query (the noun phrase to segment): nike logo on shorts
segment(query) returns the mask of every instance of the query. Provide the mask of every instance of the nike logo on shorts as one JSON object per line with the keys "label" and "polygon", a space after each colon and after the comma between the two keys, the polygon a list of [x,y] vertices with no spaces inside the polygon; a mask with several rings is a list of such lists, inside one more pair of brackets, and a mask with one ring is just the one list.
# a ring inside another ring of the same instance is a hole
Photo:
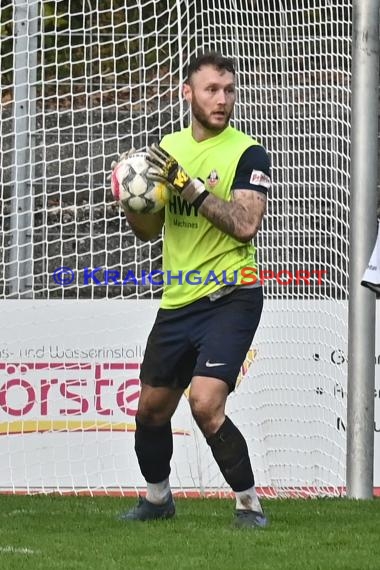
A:
{"label": "nike logo on shorts", "polygon": [[206,363],[205,362],[206,367],[212,367],[223,366],[227,364],[228,363],[218,362],[210,362],[208,359]]}

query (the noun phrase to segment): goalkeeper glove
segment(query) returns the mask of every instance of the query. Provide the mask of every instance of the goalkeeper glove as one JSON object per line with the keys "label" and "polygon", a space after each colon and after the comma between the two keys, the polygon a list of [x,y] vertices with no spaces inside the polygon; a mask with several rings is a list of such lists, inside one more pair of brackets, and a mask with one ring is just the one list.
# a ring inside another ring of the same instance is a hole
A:
{"label": "goalkeeper glove", "polygon": [[152,168],[148,174],[147,172],[147,177],[162,182],[172,190],[177,192],[189,203],[198,208],[209,194],[201,180],[196,178],[191,178],[175,159],[157,144],[152,144],[147,150],[147,155],[146,159],[148,163]]}
{"label": "goalkeeper glove", "polygon": [[118,163],[132,155],[136,153],[137,152],[135,148],[132,148],[128,151],[126,151],[120,155],[119,155],[118,159],[111,162],[111,170],[113,171],[117,165]]}

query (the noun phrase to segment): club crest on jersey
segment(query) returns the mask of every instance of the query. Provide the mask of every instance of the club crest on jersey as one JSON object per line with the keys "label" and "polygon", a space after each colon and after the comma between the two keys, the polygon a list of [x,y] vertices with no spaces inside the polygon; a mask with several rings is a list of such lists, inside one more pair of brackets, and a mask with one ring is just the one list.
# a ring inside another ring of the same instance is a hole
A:
{"label": "club crest on jersey", "polygon": [[214,187],[219,183],[219,176],[216,170],[214,169],[213,169],[208,176],[206,180],[209,187],[213,188]]}

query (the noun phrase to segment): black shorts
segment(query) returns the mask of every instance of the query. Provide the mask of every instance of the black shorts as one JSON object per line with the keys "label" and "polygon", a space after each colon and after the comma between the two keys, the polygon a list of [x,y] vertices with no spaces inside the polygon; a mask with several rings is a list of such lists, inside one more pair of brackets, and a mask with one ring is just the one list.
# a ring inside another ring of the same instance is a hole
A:
{"label": "black shorts", "polygon": [[261,317],[263,302],[262,288],[239,288],[213,302],[207,296],[180,309],[159,309],[156,319],[148,339],[140,376],[142,383],[156,387],[187,388],[193,376],[202,376],[219,378],[227,383],[232,392],[242,364],[250,347]]}

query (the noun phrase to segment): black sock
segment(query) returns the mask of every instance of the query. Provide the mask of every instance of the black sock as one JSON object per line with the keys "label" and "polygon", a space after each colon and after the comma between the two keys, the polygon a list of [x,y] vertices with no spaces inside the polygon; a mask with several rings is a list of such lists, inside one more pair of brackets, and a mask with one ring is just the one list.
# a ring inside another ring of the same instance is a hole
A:
{"label": "black sock", "polygon": [[235,492],[244,491],[254,485],[254,478],[250,461],[246,442],[242,434],[227,416],[224,422],[217,432],[206,439],[206,440],[219,467],[226,481]]}
{"label": "black sock", "polygon": [[170,462],[173,451],[173,442],[171,426],[170,422],[162,426],[148,426],[141,423],[136,416],[135,449],[141,472],[147,482],[152,483],[158,483],[166,479],[170,473]]}

